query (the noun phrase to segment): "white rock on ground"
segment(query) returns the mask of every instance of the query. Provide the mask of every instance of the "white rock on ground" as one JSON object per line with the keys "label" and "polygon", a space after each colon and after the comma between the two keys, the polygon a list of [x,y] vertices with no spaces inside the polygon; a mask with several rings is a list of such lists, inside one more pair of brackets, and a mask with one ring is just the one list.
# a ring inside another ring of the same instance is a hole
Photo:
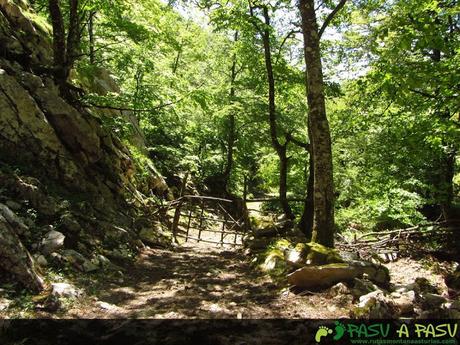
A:
{"label": "white rock on ground", "polygon": [[47,233],[42,241],[42,245],[41,249],[42,253],[46,254],[46,255],[56,251],[58,250],[64,246],[65,235],[57,231],[53,230],[52,230]]}
{"label": "white rock on ground", "polygon": [[74,286],[70,284],[66,283],[52,283],[52,288],[51,295],[52,295],[59,298],[65,297],[63,298],[77,298],[81,296],[81,291],[80,291]]}

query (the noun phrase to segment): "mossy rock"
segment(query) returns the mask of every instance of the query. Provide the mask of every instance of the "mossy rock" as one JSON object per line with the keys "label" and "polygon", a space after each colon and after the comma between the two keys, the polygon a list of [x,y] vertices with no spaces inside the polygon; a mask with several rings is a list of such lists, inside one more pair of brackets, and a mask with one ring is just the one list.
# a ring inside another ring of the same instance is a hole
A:
{"label": "mossy rock", "polygon": [[287,264],[284,258],[284,254],[281,250],[277,249],[273,249],[266,257],[264,261],[260,266],[261,270],[275,276],[281,276],[285,274],[288,268]]}
{"label": "mossy rock", "polygon": [[286,262],[285,255],[286,250],[292,249],[292,245],[289,241],[285,239],[281,239],[273,243],[262,253],[258,256],[259,267],[262,271],[266,272],[273,276],[284,276],[289,269],[288,263]]}
{"label": "mossy rock", "polygon": [[322,265],[336,263],[340,263],[344,262],[339,253],[335,249],[329,248],[317,243],[311,242],[307,243],[299,243],[295,246],[294,250],[298,252],[301,259],[302,263],[310,265]]}

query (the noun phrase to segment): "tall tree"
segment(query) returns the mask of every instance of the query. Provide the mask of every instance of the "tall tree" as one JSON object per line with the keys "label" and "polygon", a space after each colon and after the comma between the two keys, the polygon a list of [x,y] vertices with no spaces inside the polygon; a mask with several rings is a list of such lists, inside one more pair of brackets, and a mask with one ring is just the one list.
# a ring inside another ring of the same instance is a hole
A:
{"label": "tall tree", "polygon": [[64,87],[71,70],[77,58],[80,46],[81,36],[79,5],[79,0],[69,0],[69,7],[67,37],[66,41],[66,31],[62,8],[59,0],[48,0],[48,7],[51,19],[53,30],[53,49],[55,77],[57,82],[61,88],[61,92],[66,92]]}
{"label": "tall tree", "polygon": [[261,9],[264,20],[264,25],[262,29],[257,23],[257,21],[252,21],[262,36],[263,45],[268,87],[268,109],[271,143],[279,158],[279,195],[280,201],[283,211],[287,218],[294,219],[294,215],[289,205],[287,198],[287,180],[289,159],[287,155],[287,149],[289,142],[288,138],[285,136],[284,144],[279,139],[279,132],[277,124],[276,99],[275,86],[275,81],[272,58],[270,38],[270,17],[267,5],[253,5],[250,0],[250,14],[254,19],[254,11],[257,7]]}
{"label": "tall tree", "polygon": [[308,114],[309,133],[311,146],[311,154],[313,166],[313,214],[312,241],[328,246],[333,246],[335,225],[334,216],[334,193],[331,136],[326,111],[323,71],[321,57],[320,38],[325,29],[335,15],[346,2],[342,0],[326,19],[320,30],[318,26],[314,0],[300,0],[299,5],[302,22],[302,28],[304,40],[304,51],[306,67],[306,76],[307,96],[309,109]]}
{"label": "tall tree", "polygon": [[[234,109],[231,109],[228,120],[228,124],[227,145],[226,150],[227,150],[225,170],[224,169],[223,176],[224,185],[223,187],[226,192],[229,193],[228,188],[229,181],[231,174],[234,162],[233,158],[236,132],[235,124],[236,122],[235,113]],[[229,93],[230,103],[233,104],[235,100],[236,88],[235,84],[238,72],[237,69],[237,57],[235,52],[232,58],[232,63],[230,73],[230,91]],[[234,43],[238,42],[238,31],[235,31],[234,36]]]}

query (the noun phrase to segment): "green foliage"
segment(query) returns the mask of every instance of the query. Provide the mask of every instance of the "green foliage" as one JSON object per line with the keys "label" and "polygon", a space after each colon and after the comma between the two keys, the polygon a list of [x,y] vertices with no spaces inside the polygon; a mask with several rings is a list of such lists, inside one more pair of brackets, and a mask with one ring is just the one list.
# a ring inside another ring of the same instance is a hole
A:
{"label": "green foliage", "polygon": [[[233,164],[227,187],[230,192],[241,196],[247,179],[250,195],[277,195],[279,183],[279,162],[271,145],[268,121],[267,85],[263,46],[259,31],[262,27],[270,32],[275,80],[279,141],[284,144],[287,132],[304,143],[308,136],[302,52],[298,34],[289,34],[298,20],[298,9],[289,1],[262,1],[268,6],[272,24],[267,28],[259,14],[250,17],[247,1],[198,1],[201,10],[191,3],[177,1],[168,5],[159,0],[123,1],[92,0],[84,3],[83,11],[94,11],[94,41],[95,61],[90,62],[88,28],[84,27],[81,45],[82,56],[77,65],[77,81],[94,92],[85,96],[84,103],[130,110],[131,117],[140,123],[148,148],[143,153],[130,142],[137,128],[116,110],[92,109],[100,115],[105,126],[129,144],[138,172],[137,180],[143,180],[151,167],[150,159],[164,175],[170,176],[187,170],[198,184],[225,173],[231,118],[235,121]],[[371,230],[413,225],[440,216],[439,205],[457,202],[460,185],[457,160],[460,138],[458,97],[459,91],[458,73],[460,45],[457,1],[407,0],[361,0],[349,2],[334,19],[322,38],[328,114],[333,138],[337,225],[344,231],[351,229]],[[290,142],[287,148],[289,159],[288,196],[305,196],[308,173],[309,153]],[[118,86],[103,94],[93,82],[103,69],[110,72]],[[326,0],[318,13],[321,22],[332,9],[336,2]],[[46,0],[33,2],[43,20],[46,15]],[[298,216],[303,210],[303,203],[291,205]],[[268,204],[265,209],[276,212],[280,205]],[[435,206],[435,214],[428,215],[425,208]],[[448,166],[448,157],[453,157],[454,168]],[[455,176],[452,182],[448,173],[453,171]],[[232,80],[232,64],[236,72]]]}

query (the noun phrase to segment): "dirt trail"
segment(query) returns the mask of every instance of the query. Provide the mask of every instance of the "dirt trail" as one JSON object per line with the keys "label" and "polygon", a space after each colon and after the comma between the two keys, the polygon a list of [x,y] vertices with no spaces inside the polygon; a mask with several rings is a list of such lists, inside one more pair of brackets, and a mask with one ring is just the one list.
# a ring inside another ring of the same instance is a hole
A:
{"label": "dirt trail", "polygon": [[171,250],[149,249],[144,251],[134,266],[127,273],[123,284],[111,284],[97,294],[97,298],[86,302],[85,306],[81,305],[68,311],[67,316],[83,318],[175,318],[320,318],[345,317],[347,313],[347,306],[334,303],[320,295],[300,296],[281,291],[268,277],[250,267],[246,257],[241,251],[215,248],[206,246],[192,246],[188,245]]}

